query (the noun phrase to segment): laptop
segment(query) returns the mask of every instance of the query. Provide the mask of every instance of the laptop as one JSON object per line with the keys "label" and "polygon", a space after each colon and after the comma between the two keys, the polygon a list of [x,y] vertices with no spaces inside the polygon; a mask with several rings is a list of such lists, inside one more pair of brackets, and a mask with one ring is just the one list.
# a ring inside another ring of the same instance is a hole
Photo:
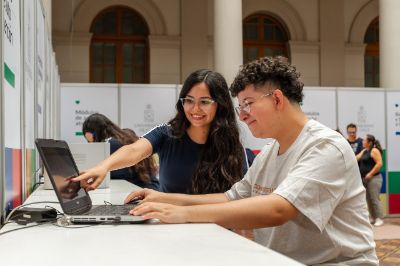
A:
{"label": "laptop", "polygon": [[64,213],[70,217],[71,222],[76,223],[134,223],[146,221],[143,217],[130,215],[129,212],[136,204],[114,205],[92,205],[92,201],[85,189],[81,187],[79,182],[72,182],[71,179],[79,175],[79,171],[67,143],[61,140],[45,139],[36,139],[35,143],[50,180]]}

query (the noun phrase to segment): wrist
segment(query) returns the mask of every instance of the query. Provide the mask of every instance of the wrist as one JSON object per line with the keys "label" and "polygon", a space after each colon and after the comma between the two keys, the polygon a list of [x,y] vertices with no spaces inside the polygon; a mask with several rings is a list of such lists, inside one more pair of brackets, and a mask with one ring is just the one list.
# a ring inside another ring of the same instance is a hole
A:
{"label": "wrist", "polygon": [[193,218],[191,216],[191,212],[190,207],[186,206],[181,206],[181,207],[183,210],[183,218],[185,223],[189,223],[193,222]]}
{"label": "wrist", "polygon": [[169,194],[167,193],[161,192],[157,192],[158,196],[157,194],[157,202],[167,203],[169,204],[173,204],[170,199],[169,196]]}
{"label": "wrist", "polygon": [[104,170],[102,171],[107,171],[105,172],[111,171],[111,166],[109,162],[108,163],[106,159],[104,162],[103,160],[102,164],[101,162],[99,166]]}

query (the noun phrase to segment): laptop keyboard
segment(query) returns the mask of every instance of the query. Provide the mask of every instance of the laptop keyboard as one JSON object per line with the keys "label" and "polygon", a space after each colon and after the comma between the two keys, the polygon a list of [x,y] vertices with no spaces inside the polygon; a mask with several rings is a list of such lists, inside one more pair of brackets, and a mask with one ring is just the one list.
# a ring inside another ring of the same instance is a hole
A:
{"label": "laptop keyboard", "polygon": [[103,205],[95,206],[88,212],[84,215],[101,215],[105,216],[110,215],[128,215],[130,210],[134,208],[136,205],[131,204],[127,204],[125,205]]}

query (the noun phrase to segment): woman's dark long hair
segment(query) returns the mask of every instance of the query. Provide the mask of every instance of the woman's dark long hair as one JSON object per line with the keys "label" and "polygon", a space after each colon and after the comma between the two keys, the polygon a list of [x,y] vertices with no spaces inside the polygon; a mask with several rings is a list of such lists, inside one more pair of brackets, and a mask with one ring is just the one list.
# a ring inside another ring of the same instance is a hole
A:
{"label": "woman's dark long hair", "polygon": [[[112,137],[121,143],[121,145],[125,145],[130,144],[136,142],[139,138],[133,130],[129,129],[122,129],[116,125],[109,119],[105,116],[99,113],[95,113],[86,118],[83,124],[82,129],[84,135],[88,132],[92,134],[95,142],[103,142],[107,139]],[[150,157],[143,160],[132,167],[133,170],[137,173],[140,180],[146,183],[150,182],[152,176],[155,176],[157,173],[157,167],[152,157]]]}
{"label": "woman's dark long hair", "polygon": [[[184,98],[195,85],[204,82],[207,86],[212,99],[216,101],[217,105],[217,109],[215,117],[211,124],[209,134],[198,164],[192,178],[192,187],[190,193],[198,194],[226,192],[234,183],[241,179],[243,172],[244,151],[239,138],[239,132],[232,101],[229,92],[227,84],[223,76],[219,73],[203,69],[191,73],[184,83],[180,93],[179,98]],[[172,135],[178,138],[182,137],[191,124],[186,117],[183,107],[179,99],[176,106],[177,114],[170,122]]]}
{"label": "woman's dark long hair", "polygon": [[382,155],[382,148],[380,143],[373,135],[369,134],[368,135],[367,133],[366,138],[368,142],[368,143],[372,144],[371,147],[371,151],[372,149],[373,148],[377,148]]}

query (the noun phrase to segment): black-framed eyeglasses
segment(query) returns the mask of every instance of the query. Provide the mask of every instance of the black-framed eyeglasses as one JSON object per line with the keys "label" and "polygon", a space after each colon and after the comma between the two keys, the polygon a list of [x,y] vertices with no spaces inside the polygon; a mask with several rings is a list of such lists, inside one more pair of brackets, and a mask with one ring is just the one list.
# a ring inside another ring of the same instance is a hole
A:
{"label": "black-framed eyeglasses", "polygon": [[208,98],[208,97],[197,99],[190,97],[186,97],[184,98],[180,98],[180,100],[182,104],[183,107],[189,109],[193,108],[197,103],[201,109],[206,109],[211,107],[215,102],[216,101],[211,98]]}
{"label": "black-framed eyeglasses", "polygon": [[268,97],[272,95],[273,93],[274,92],[269,92],[271,93],[264,94],[260,96],[255,99],[249,100],[245,100],[242,105],[235,107],[235,110],[238,116],[240,116],[241,112],[243,112],[247,114],[249,114],[251,110],[251,105],[257,101],[265,97]]}

